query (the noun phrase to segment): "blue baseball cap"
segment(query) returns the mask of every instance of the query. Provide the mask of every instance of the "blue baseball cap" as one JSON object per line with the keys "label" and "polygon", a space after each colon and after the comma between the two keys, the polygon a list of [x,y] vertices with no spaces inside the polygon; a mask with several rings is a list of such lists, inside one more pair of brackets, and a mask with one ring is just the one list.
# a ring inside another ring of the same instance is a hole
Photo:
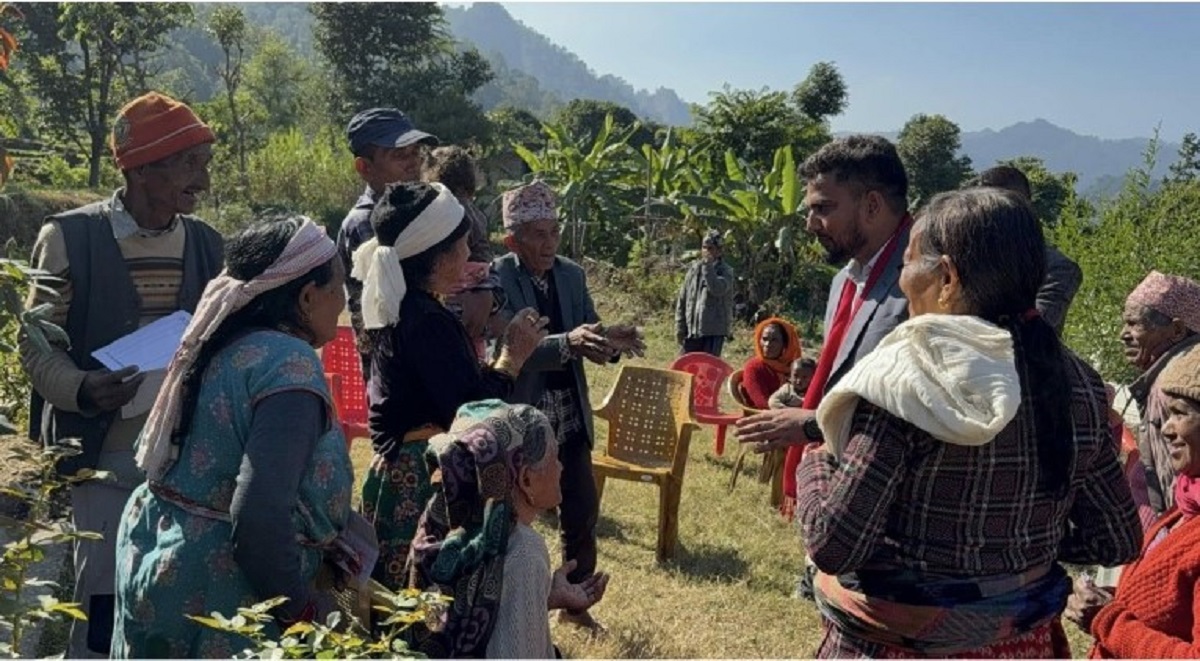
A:
{"label": "blue baseball cap", "polygon": [[416,129],[408,118],[400,110],[393,108],[372,108],[358,113],[348,122],[347,133],[352,153],[362,155],[369,144],[385,148],[397,148],[419,143],[435,146],[439,144],[439,140],[431,134]]}

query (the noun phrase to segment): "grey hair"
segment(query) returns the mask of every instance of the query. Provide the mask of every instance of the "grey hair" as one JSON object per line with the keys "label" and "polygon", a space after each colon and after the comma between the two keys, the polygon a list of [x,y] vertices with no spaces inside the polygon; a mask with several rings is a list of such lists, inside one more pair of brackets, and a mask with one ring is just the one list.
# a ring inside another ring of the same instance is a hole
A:
{"label": "grey hair", "polygon": [[1046,272],[1045,244],[1040,225],[1027,202],[1016,193],[994,188],[976,188],[939,194],[921,212],[918,223],[921,233],[919,252],[923,264],[930,268],[946,255],[955,263],[961,283],[964,301],[971,312],[994,323],[1002,317],[1018,315],[1033,307]]}

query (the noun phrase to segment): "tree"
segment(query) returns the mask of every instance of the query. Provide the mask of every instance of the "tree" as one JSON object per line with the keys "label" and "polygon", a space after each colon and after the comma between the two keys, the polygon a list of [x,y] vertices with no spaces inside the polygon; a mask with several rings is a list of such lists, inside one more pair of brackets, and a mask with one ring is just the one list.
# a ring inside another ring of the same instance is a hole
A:
{"label": "tree", "polygon": [[184,24],[192,15],[191,5],[181,3],[35,3],[27,6],[24,45],[29,55],[24,61],[34,94],[44,103],[46,124],[59,138],[76,143],[87,155],[89,166],[88,185],[99,186],[101,162],[105,155],[110,125],[122,94],[133,96],[145,88],[129,89],[120,85],[122,75],[134,71],[128,77],[135,84],[145,84],[147,58],[163,47],[168,32]]}
{"label": "tree", "polygon": [[434,3],[352,3],[315,3],[309,6],[316,19],[314,34],[318,50],[331,66],[338,89],[338,112],[345,116],[371,106],[397,106],[410,115],[418,126],[438,135],[444,141],[486,140],[489,126],[481,108],[470,99],[471,94],[493,77],[488,62],[473,49],[457,52],[447,33],[441,9]]}
{"label": "tree", "polygon": [[1014,167],[1021,171],[1029,181],[1031,192],[1031,204],[1039,220],[1047,226],[1052,226],[1057,223],[1065,207],[1073,202],[1083,202],[1076,198],[1075,192],[1078,176],[1073,172],[1053,173],[1048,170],[1041,158],[1030,156],[1024,156],[997,163]]}
{"label": "tree", "polygon": [[244,72],[244,88],[251,98],[263,111],[266,132],[270,133],[297,125],[300,119],[304,87],[314,73],[308,63],[275,32],[271,31],[264,35],[261,43],[246,64]]}
{"label": "tree", "polygon": [[1200,140],[1196,133],[1189,132],[1183,138],[1177,161],[1170,166],[1166,181],[1172,183],[1178,183],[1196,181],[1200,176]]}
{"label": "tree", "polygon": [[544,141],[541,131],[542,124],[532,113],[523,109],[505,106],[498,108],[488,113],[487,117],[492,126],[492,146],[499,150],[511,150],[513,142],[531,149],[538,149]]}
{"label": "tree", "polygon": [[834,64],[830,62],[818,62],[812,66],[806,79],[797,85],[792,94],[792,101],[801,113],[816,121],[823,121],[844,112],[848,104],[848,91],[844,80]]}
{"label": "tree", "polygon": [[909,201],[915,208],[926,202],[937,193],[957,189],[971,172],[971,162],[968,156],[955,156],[961,145],[959,127],[942,115],[917,114],[912,117],[901,130],[896,143],[897,150],[904,164],[909,180]]}
{"label": "tree", "polygon": [[611,114],[618,131],[638,126],[629,140],[629,146],[640,150],[643,144],[652,144],[654,140],[653,134],[630,109],[612,102],[587,99],[573,99],[553,115],[551,122],[561,127],[570,138],[590,146],[603,129],[607,116]]}
{"label": "tree", "polygon": [[569,137],[563,128],[549,124],[542,126],[547,138],[544,148],[537,153],[520,145],[514,145],[514,149],[533,175],[543,179],[559,191],[558,210],[563,220],[565,249],[569,256],[578,259],[583,255],[597,256],[623,265],[628,253],[630,225],[628,214],[636,205],[640,193],[633,185],[642,176],[629,156],[634,152],[627,144],[637,127],[619,128],[610,114],[592,144],[582,143]]}
{"label": "tree", "polygon": [[715,165],[722,166],[724,152],[729,151],[761,173],[767,171],[773,166],[776,149],[791,145],[798,162],[830,139],[828,131],[822,124],[803,114],[791,104],[787,93],[765,89],[757,90],[733,90],[727,84],[721,92],[711,93],[712,99],[708,105],[694,107],[699,146],[708,149]]}
{"label": "tree", "polygon": [[247,28],[244,14],[241,9],[233,5],[222,5],[215,9],[209,18],[208,28],[220,45],[223,55],[223,61],[217,72],[224,85],[226,101],[235,138],[234,142],[237,159],[240,182],[243,188],[247,185],[246,137],[246,122],[238,106],[238,92],[243,80],[243,63]]}

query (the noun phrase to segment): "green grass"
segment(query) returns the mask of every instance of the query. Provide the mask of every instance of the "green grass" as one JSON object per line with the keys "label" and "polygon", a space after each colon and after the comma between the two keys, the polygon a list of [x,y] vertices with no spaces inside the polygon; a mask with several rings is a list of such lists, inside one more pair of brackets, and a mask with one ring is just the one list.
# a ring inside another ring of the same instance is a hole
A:
{"label": "green grass", "polygon": [[[576,658],[693,658],[808,657],[819,643],[819,615],[813,603],[790,598],[803,560],[801,545],[794,526],[782,520],[768,503],[768,485],[757,482],[758,457],[748,460],[734,492],[727,489],[739,447],[730,432],[724,457],[713,455],[713,428],[706,426],[692,440],[679,514],[679,544],[674,560],[659,565],[655,560],[658,494],[652,485],[609,479],[600,508],[598,569],[613,575],[605,598],[592,612],[609,628],[606,635],[592,637],[572,627],[551,623],[555,642],[566,656]],[[607,323],[634,322],[644,327],[649,351],[645,358],[626,361],[631,364],[667,366],[677,354],[669,313],[644,314],[628,295],[602,289],[594,292],[601,316]],[[620,367],[586,365],[593,406],[601,402],[615,379]],[[726,361],[738,368],[751,354],[749,328],[740,328],[723,353]],[[1090,641],[1072,625],[1066,625],[1077,657],[1085,657]],[[560,550],[556,530],[538,523],[556,559]],[[368,458],[367,443],[355,444],[356,465],[364,467]],[[605,422],[596,420],[597,452],[602,449],[606,432]],[[726,394],[725,410],[735,410]]]}

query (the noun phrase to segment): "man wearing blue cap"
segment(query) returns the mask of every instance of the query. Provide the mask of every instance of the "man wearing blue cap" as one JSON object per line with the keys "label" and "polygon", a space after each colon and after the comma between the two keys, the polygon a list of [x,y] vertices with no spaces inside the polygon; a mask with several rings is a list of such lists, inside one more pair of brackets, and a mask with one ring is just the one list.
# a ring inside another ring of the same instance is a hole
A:
{"label": "man wearing blue cap", "polygon": [[350,120],[347,131],[356,171],[366,184],[366,188],[343,221],[337,237],[338,254],[345,269],[348,306],[359,352],[362,358],[364,379],[369,379],[369,348],[363,326],[361,311],[361,299],[362,283],[351,277],[353,252],[363,243],[374,237],[369,218],[378,196],[388,184],[420,181],[423,146],[438,146],[439,141],[435,136],[417,129],[402,111],[392,108],[372,108],[359,113]]}

